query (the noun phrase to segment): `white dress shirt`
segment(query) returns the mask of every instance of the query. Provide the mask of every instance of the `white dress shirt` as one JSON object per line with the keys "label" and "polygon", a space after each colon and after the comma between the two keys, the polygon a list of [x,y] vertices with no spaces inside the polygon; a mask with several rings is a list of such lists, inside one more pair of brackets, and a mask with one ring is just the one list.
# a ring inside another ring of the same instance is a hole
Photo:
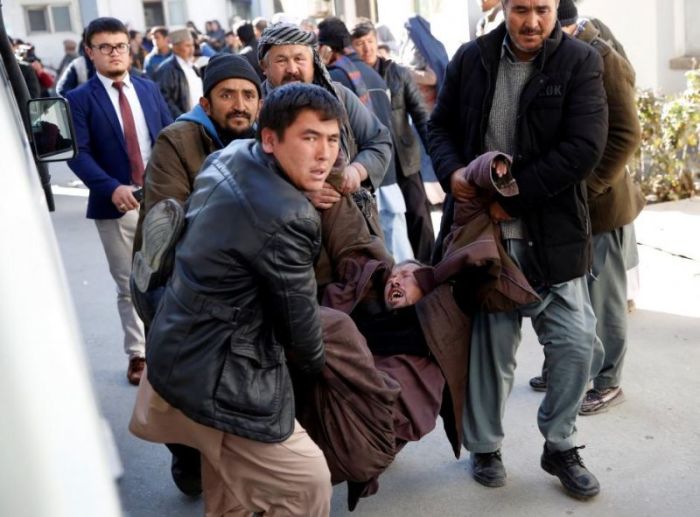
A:
{"label": "white dress shirt", "polygon": [[[144,166],[145,167],[150,157],[151,153],[152,142],[142,107],[136,91],[128,73],[122,80],[124,84],[123,91],[131,109],[135,124],[140,151]],[[119,91],[112,86],[115,81],[97,73],[96,75],[105,88],[115,111],[123,133],[124,127],[119,102]]]}
{"label": "white dress shirt", "polygon": [[202,81],[195,71],[192,64],[187,62],[179,56],[176,55],[177,61],[184,72],[188,84],[189,94],[189,100],[190,104],[188,108],[188,111],[198,104],[203,94],[203,86]]}

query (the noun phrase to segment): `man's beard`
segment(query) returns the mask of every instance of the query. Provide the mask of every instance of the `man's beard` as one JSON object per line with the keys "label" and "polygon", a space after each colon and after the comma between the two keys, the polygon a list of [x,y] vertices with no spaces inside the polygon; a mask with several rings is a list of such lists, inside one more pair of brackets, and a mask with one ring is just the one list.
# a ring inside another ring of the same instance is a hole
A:
{"label": "man's beard", "polygon": [[214,123],[218,134],[224,146],[228,145],[231,142],[238,139],[252,138],[255,136],[255,132],[252,126],[252,115],[246,112],[233,112],[227,115],[227,120],[239,114],[245,115],[251,123],[251,124],[242,129],[233,129],[227,126],[225,127],[220,127],[215,121]]}
{"label": "man's beard", "polygon": [[128,71],[128,67],[126,68],[118,71],[114,70],[113,71],[109,71],[103,75],[108,78],[114,80],[122,78],[126,73]]}

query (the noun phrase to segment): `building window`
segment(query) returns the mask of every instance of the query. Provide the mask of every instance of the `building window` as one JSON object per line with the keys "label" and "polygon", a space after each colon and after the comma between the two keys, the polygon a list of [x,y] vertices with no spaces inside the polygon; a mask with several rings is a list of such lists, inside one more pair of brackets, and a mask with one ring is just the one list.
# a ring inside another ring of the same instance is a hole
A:
{"label": "building window", "polygon": [[71,32],[72,30],[71,22],[70,17],[70,10],[68,6],[52,6],[51,10],[53,22],[54,32]]}
{"label": "building window", "polygon": [[235,17],[239,17],[244,20],[248,20],[252,19],[251,3],[250,0],[230,0],[231,14],[231,18]]}
{"label": "building window", "polygon": [[696,0],[684,0],[683,21],[676,20],[676,24],[683,23],[684,37],[684,43],[683,55],[670,59],[670,68],[676,70],[687,70],[700,68],[700,26],[696,21],[700,15],[700,3]]}
{"label": "building window", "polygon": [[187,21],[185,1],[181,0],[168,0],[168,17],[170,26],[185,25]]}
{"label": "building window", "polygon": [[166,26],[163,4],[160,2],[144,2],[143,6],[144,12],[145,24],[147,28],[157,26]]}
{"label": "building window", "polygon": [[187,13],[185,0],[144,0],[143,5],[145,21],[146,27],[161,26],[173,27],[174,26],[184,26],[187,20]]}
{"label": "building window", "polygon": [[47,15],[47,7],[41,7],[39,8],[27,8],[27,16],[29,32],[49,32],[49,27]]}
{"label": "building window", "polygon": [[72,26],[70,13],[70,9],[68,5],[58,5],[54,6],[34,6],[25,8],[28,33],[49,32],[72,32]]}

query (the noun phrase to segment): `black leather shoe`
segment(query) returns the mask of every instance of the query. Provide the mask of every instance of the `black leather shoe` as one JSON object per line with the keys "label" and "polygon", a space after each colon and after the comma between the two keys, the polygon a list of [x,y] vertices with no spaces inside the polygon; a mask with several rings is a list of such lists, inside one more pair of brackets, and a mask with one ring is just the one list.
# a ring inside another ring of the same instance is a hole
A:
{"label": "black leather shoe", "polygon": [[487,487],[500,487],[505,485],[506,481],[506,472],[502,460],[500,450],[487,453],[471,453],[472,472],[473,478],[481,484]]}
{"label": "black leather shoe", "polygon": [[529,380],[529,384],[533,390],[541,392],[547,392],[547,383],[546,379],[542,376],[535,376]]}
{"label": "black leather shoe", "polygon": [[577,450],[585,448],[586,446],[576,447],[563,451],[549,451],[545,443],[541,461],[541,465],[544,470],[550,474],[558,477],[567,493],[573,497],[583,500],[589,499],[597,495],[600,490],[599,482],[591,472],[587,470]]}
{"label": "black leather shoe", "polygon": [[175,484],[181,492],[191,497],[199,496],[202,492],[201,469],[201,464],[200,451],[183,445],[175,444],[166,444],[172,453],[171,472],[172,477]]}

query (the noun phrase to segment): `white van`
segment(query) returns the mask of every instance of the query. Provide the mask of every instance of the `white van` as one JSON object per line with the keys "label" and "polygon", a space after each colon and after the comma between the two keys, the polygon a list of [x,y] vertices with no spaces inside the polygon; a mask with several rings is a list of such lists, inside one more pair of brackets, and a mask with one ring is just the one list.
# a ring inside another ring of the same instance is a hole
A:
{"label": "white van", "polygon": [[[109,468],[107,440],[90,382],[76,317],[54,232],[49,218],[47,199],[38,176],[37,162],[71,159],[75,152],[68,106],[62,99],[40,99],[26,102],[27,92],[9,44],[0,12],[0,168],[3,188],[0,206],[0,387],[0,515],[30,517],[119,516],[121,512],[114,480]],[[25,119],[21,116],[20,106],[24,107]],[[31,143],[27,134],[31,127]]]}

